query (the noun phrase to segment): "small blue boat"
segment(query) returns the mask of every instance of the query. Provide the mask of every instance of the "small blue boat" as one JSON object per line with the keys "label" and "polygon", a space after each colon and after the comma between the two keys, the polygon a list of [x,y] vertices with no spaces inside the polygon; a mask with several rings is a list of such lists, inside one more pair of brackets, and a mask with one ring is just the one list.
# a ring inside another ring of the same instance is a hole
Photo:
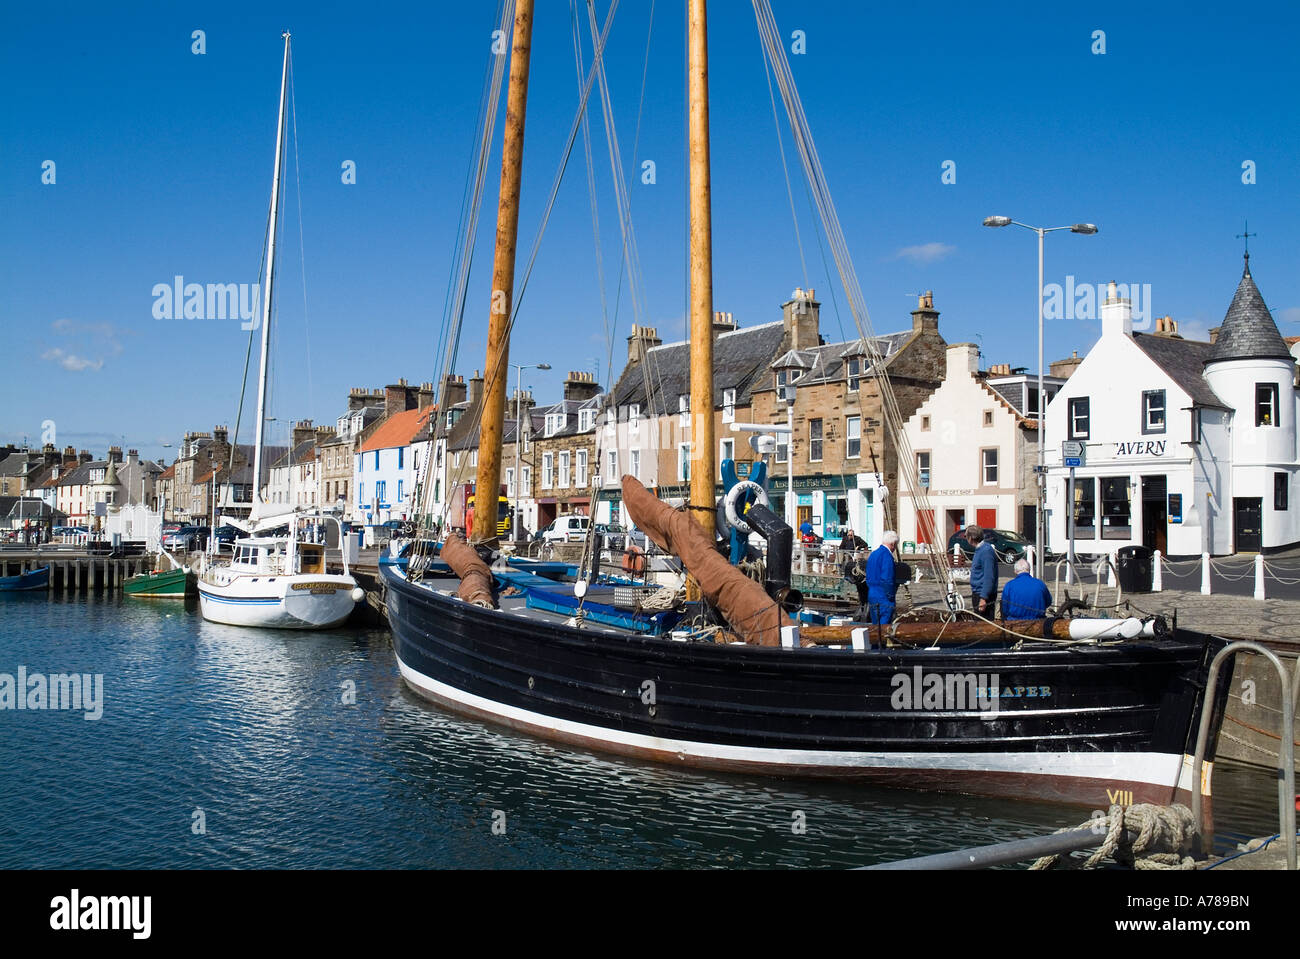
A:
{"label": "small blue boat", "polygon": [[48,587],[50,567],[47,566],[14,576],[0,577],[0,591],[17,591],[43,589]]}

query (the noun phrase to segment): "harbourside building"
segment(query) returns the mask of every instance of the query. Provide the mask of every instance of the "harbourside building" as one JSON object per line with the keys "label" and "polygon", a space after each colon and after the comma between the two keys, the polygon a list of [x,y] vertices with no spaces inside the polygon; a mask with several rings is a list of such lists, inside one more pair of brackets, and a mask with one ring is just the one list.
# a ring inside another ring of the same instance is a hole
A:
{"label": "harbourside building", "polygon": [[360,513],[368,526],[381,525],[390,520],[416,520],[420,492],[417,483],[422,466],[432,447],[431,426],[437,407],[429,405],[421,409],[406,410],[389,416],[361,445],[357,458],[354,479]]}
{"label": "harbourside building", "polygon": [[[898,532],[904,541],[943,549],[952,533],[973,522],[984,528],[1017,531],[1033,542],[1037,524],[1037,487],[1034,470],[1037,460],[1037,379],[1003,365],[980,372],[978,347],[970,342],[948,345],[946,371],[943,382],[906,421],[904,433],[915,460],[916,478],[924,500],[919,504],[905,488],[901,489]],[[1049,402],[1066,380],[1048,375],[1043,383]]]}
{"label": "harbourside building", "polygon": [[[1102,336],[1047,410],[1050,547],[1063,552],[1072,534],[1078,554],[1111,553],[1124,546],[1143,545],[1175,557],[1277,550],[1300,542],[1300,512],[1295,503],[1300,462],[1297,458],[1297,421],[1300,414],[1296,357],[1281,336],[1251,274],[1248,253],[1243,273],[1222,325],[1204,342],[1182,339],[1172,319],[1161,319],[1154,333],[1133,332],[1130,300],[1119,296],[1113,282],[1102,309]],[[1071,476],[1062,459],[1061,440],[1084,444],[1085,462]]]}
{"label": "harbourside building", "polygon": [[[621,476],[632,475],[665,502],[678,506],[688,501],[691,452],[689,342],[663,343],[654,327],[634,326],[628,340],[628,362],[611,391],[607,406],[599,417],[599,451],[602,483],[608,490],[594,520],[629,526],[630,520],[621,504]],[[747,444],[747,434],[731,433],[730,424],[752,418],[752,390],[766,375],[767,365],[779,353],[787,332],[781,321],[740,328],[731,313],[716,312],[713,323],[714,345],[713,411],[715,437],[719,445],[718,462],[728,457],[737,459],[741,474],[747,476],[756,456]]]}
{"label": "harbourside building", "polygon": [[[593,480],[598,473],[597,428],[604,400],[593,373],[570,371],[564,381],[562,401],[537,411],[543,428],[531,441],[533,458],[538,464],[530,497],[521,497],[521,506],[533,521],[532,530],[543,529],[559,516],[569,514],[591,515]],[[536,506],[525,504],[523,499],[531,499]]]}
{"label": "harbourside building", "polygon": [[817,536],[837,541],[848,527],[872,545],[879,544],[885,530],[898,528],[900,482],[897,445],[884,426],[882,380],[888,379],[904,422],[941,383],[946,369],[947,344],[939,332],[932,291],[920,294],[910,328],[877,336],[872,344],[882,361],[879,369],[872,364],[867,346],[860,340],[818,345],[819,309],[810,292],[783,305],[787,353],[768,366],[787,368],[785,373],[770,368],[754,392],[753,410],[755,422],[785,423],[791,412],[794,426],[790,451],[779,437],[770,487],[777,513],[785,509],[787,457],[793,457],[795,527],[808,522]]}

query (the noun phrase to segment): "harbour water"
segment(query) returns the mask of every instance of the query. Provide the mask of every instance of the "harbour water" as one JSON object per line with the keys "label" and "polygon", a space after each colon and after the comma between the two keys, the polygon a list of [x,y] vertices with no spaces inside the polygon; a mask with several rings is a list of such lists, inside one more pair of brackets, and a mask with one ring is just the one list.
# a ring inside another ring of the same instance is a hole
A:
{"label": "harbour water", "polygon": [[[385,629],[344,629],[315,633],[249,630],[204,622],[192,603],[38,594],[0,596],[0,673],[103,675],[102,717],[88,720],[84,710],[1,710],[0,720],[0,868],[335,868],[838,867],[864,865],[1049,832],[1088,818],[1079,808],[829,783],[781,781],[704,773],[595,755],[556,746],[453,716],[416,697],[402,684]],[[1219,763],[1214,776],[1219,846],[1277,830],[1276,781],[1268,771]]]}

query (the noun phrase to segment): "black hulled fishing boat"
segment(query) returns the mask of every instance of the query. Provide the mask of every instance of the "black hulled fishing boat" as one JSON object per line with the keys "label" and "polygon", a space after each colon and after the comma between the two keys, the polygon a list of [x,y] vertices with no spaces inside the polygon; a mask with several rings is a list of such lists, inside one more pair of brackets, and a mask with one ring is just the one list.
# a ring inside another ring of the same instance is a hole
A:
{"label": "black hulled fishing boat", "polygon": [[[1224,701],[1204,702],[1206,670],[1219,641],[1160,620],[1050,620],[1000,624],[951,614],[882,630],[858,624],[811,627],[791,617],[800,599],[789,587],[790,527],[759,504],[744,515],[768,541],[767,574],[761,583],[730,567],[716,541],[712,417],[694,417],[691,508],[675,511],[657,502],[635,479],[623,478],[623,503],[658,546],[682,557],[701,595],[682,605],[651,609],[590,576],[563,583],[497,562],[491,528],[473,545],[449,536],[437,562],[414,551],[409,564],[380,566],[396,656],[403,679],[415,692],[451,710],[553,741],[645,759],[734,772],[871,780],[912,787],[1060,801],[1102,808],[1114,803],[1188,801],[1193,789],[1191,755],[1202,709],[1221,715]],[[713,409],[705,0],[688,0],[691,143],[691,409]],[[514,28],[493,291],[511,304],[532,0],[518,0]],[[494,308],[489,331],[476,488],[498,488],[510,317]]]}

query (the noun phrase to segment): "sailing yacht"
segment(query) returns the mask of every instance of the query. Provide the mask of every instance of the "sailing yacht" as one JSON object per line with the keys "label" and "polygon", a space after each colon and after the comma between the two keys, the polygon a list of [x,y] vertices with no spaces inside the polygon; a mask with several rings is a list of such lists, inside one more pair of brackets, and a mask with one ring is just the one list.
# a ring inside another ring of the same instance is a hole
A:
{"label": "sailing yacht", "polygon": [[[1216,730],[1227,694],[1205,701],[1208,661],[1223,642],[1159,619],[1051,619],[1002,624],[940,612],[934,622],[808,626],[795,619],[801,598],[790,587],[791,528],[762,504],[740,511],[730,492],[724,503],[731,529],[756,529],[768,545],[763,583],[737,571],[719,550],[712,415],[693,419],[690,510],[673,510],[630,477],[622,478],[623,506],[658,546],[681,557],[701,597],[653,610],[593,576],[561,582],[495,562],[493,530],[483,530],[474,545],[450,535],[441,546],[440,561],[414,554],[408,564],[380,566],[398,669],[411,690],[453,711],[553,741],[645,759],[736,772],[865,779],[910,787],[1051,800],[1106,809],[1117,794],[1133,802],[1186,802],[1194,790],[1209,795],[1209,775],[1193,775],[1196,732],[1203,711],[1211,710]],[[689,0],[691,410],[712,410],[712,287],[705,0]],[[511,304],[533,0],[518,0],[515,12],[492,290]],[[499,486],[509,324],[503,310],[490,317],[476,489]]]}
{"label": "sailing yacht", "polygon": [[[308,518],[338,522],[336,518],[316,511],[273,513],[261,495],[269,369],[268,358],[275,259],[275,246],[280,208],[280,181],[284,158],[285,106],[290,53],[290,35],[285,32],[283,65],[261,315],[261,352],[254,466],[253,503],[247,522],[231,520],[247,530],[251,536],[235,540],[231,562],[204,568],[198,583],[202,616],[209,621],[240,626],[307,629],[328,628],[342,624],[365,594],[350,573],[344,551],[342,575],[327,572],[325,544],[302,541],[298,521]],[[287,524],[288,535],[263,535]]]}

